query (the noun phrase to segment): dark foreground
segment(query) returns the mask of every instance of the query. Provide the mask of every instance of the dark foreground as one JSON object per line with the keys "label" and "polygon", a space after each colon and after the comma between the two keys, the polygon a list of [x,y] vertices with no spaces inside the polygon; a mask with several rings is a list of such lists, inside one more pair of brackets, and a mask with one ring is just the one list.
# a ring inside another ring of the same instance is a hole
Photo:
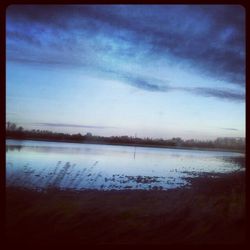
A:
{"label": "dark foreground", "polygon": [[24,243],[36,247],[45,244],[51,245],[56,244],[64,245],[99,244],[171,244],[175,243],[182,244],[245,244],[245,177],[243,172],[225,174],[216,179],[206,176],[193,179],[191,189],[179,189],[164,191],[85,191],[78,192],[72,191],[48,190],[44,193],[28,190],[23,190],[16,188],[7,188],[6,197],[7,201],[6,212],[6,230],[7,246],[14,243],[18,246]]}

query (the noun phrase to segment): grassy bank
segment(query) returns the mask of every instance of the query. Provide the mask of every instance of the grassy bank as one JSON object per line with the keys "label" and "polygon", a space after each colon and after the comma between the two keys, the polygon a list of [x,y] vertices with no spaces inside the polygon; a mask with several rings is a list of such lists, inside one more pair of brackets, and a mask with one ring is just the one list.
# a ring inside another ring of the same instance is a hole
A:
{"label": "grassy bank", "polygon": [[7,245],[16,242],[25,242],[35,246],[44,243],[52,244],[54,243],[74,245],[85,244],[164,244],[181,243],[194,244],[243,243],[245,231],[245,179],[243,171],[231,174],[225,174],[219,178],[213,178],[206,176],[193,179],[191,189],[176,189],[165,191],[92,191],[62,191],[53,189],[41,192],[15,188],[7,188],[6,221]]}

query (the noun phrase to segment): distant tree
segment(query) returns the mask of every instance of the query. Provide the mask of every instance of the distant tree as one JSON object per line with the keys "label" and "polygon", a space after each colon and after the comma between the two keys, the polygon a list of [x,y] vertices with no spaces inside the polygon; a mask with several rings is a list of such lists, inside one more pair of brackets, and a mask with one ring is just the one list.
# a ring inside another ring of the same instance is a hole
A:
{"label": "distant tree", "polygon": [[19,126],[18,129],[19,132],[23,132],[23,127],[21,126]]}
{"label": "distant tree", "polygon": [[172,138],[172,142],[177,146],[181,146],[182,142],[182,139],[179,137],[175,137],[177,138]]}
{"label": "distant tree", "polygon": [[85,136],[88,138],[92,137],[92,133],[88,132]]}
{"label": "distant tree", "polygon": [[10,126],[10,130],[14,130],[12,131],[16,130],[16,124],[15,123],[11,123]]}

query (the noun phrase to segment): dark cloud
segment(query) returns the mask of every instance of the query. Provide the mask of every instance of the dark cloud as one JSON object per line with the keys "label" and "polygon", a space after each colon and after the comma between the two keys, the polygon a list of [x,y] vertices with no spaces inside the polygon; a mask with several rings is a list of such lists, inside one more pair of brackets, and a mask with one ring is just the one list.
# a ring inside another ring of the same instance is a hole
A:
{"label": "dark cloud", "polygon": [[134,86],[138,88],[150,91],[163,92],[165,92],[167,89],[168,88],[164,86],[160,86],[153,84],[152,84],[142,79],[136,78],[128,78],[128,82],[132,84]]}
{"label": "dark cloud", "polygon": [[237,93],[230,90],[222,89],[203,88],[202,88],[190,88],[192,89],[187,89],[185,90],[195,94],[208,97],[215,97],[221,99],[225,99],[235,101],[244,101],[245,99],[245,94],[241,93]]}
{"label": "dark cloud", "polygon": [[[121,80],[127,84],[136,88],[152,92],[163,92],[178,91],[182,91],[201,96],[208,97],[214,97],[218,99],[222,99],[230,101],[240,101],[240,102],[245,100],[245,94],[236,92],[228,89],[223,89],[200,87],[195,88],[189,87],[177,87],[170,85],[168,80],[163,81],[159,79],[155,78],[142,76],[123,71],[119,70],[111,70],[113,69],[106,70],[106,68],[98,67],[95,72],[98,72],[110,79],[111,78]],[[72,66],[72,63],[67,62],[63,61],[54,61],[47,58],[45,60],[47,65],[51,64],[61,66],[59,67],[66,66]],[[33,65],[39,64],[43,63],[39,60],[25,59],[15,59],[15,62],[19,60],[22,62],[29,63]],[[91,69],[91,65],[83,65],[75,64],[77,67],[84,66]]]}
{"label": "dark cloud", "polygon": [[221,89],[215,88],[199,87],[195,88],[189,87],[176,87],[170,85],[168,80],[163,81],[156,78],[139,76],[139,75],[135,76],[128,73],[129,72],[117,71],[111,71],[113,70],[106,71],[102,71],[106,73],[112,75],[112,77],[117,77],[118,79],[122,79],[128,84],[134,87],[144,90],[154,92],[163,92],[178,91],[182,91],[190,93],[196,95],[208,97],[213,97],[218,99],[222,99],[230,101],[235,101],[240,102],[245,100],[245,94],[243,93],[236,92],[232,90],[228,89]]}
{"label": "dark cloud", "polygon": [[19,31],[8,31],[8,39],[12,40],[13,42],[13,40],[17,42],[23,41],[30,44],[34,44],[40,46],[41,44],[41,42],[34,36],[29,35]]}
{"label": "dark cloud", "polygon": [[[236,93],[230,90],[224,89],[216,89],[201,87],[197,88],[179,87],[174,87],[169,85],[165,86],[156,84],[155,83],[151,83],[146,79],[129,77],[125,76],[124,79],[126,79],[130,85],[131,85],[140,89],[141,89],[154,92],[154,91],[159,92],[180,91],[182,91],[201,96],[209,97],[213,97],[219,99],[224,99],[230,101],[235,101],[240,102],[245,100],[245,95],[242,93]],[[157,80],[154,81],[157,82]]]}
{"label": "dark cloud", "polygon": [[85,125],[68,124],[58,123],[33,123],[32,125],[40,126],[51,127],[64,127],[85,128],[99,129],[103,129],[116,128],[116,127],[103,126],[99,126]]}
{"label": "dark cloud", "polygon": [[167,80],[163,81],[159,79],[151,77],[147,77],[134,73],[124,71],[120,70],[111,70],[113,69],[106,70],[105,68],[99,67],[98,70],[102,73],[110,78],[117,79],[124,82],[125,83],[136,88],[152,92],[165,92],[173,90],[174,90],[178,89],[169,85],[169,81]]}
{"label": "dark cloud", "polygon": [[238,131],[238,129],[232,128],[220,128],[220,129],[234,131]]}
{"label": "dark cloud", "polygon": [[[71,32],[75,30],[87,33],[100,33],[107,36],[119,37],[128,41],[134,45],[139,42],[148,50],[147,57],[153,53],[162,55],[169,54],[197,69],[203,73],[218,79],[224,80],[244,86],[245,82],[245,21],[244,10],[241,6],[233,5],[213,5],[165,6],[135,6],[99,6],[83,5],[79,6],[71,5],[64,6],[56,5],[50,5],[22,6],[10,6],[7,15],[9,22],[18,22],[25,25],[35,24],[44,29],[53,28],[56,33],[57,29]],[[23,34],[23,38],[21,33],[12,32],[7,36],[11,39],[23,39],[28,41],[35,42],[34,36],[29,37],[29,34]],[[196,28],[198,32],[193,32]],[[42,42],[37,40],[38,44]]]}
{"label": "dark cloud", "polygon": [[128,74],[120,74],[120,78],[126,81],[126,83],[135,87],[141,89],[153,92],[165,92],[169,90],[171,90],[174,88],[171,88],[165,85],[160,85],[155,83],[151,83],[154,81],[159,82],[159,80],[153,79],[147,79],[140,77],[135,77]]}
{"label": "dark cloud", "polygon": [[69,61],[61,59],[63,58],[58,58],[50,57],[52,58],[46,57],[47,56],[37,58],[37,57],[32,56],[29,58],[21,56],[11,55],[8,57],[8,61],[10,61],[28,64],[35,65],[40,65],[45,66],[43,65],[51,66],[49,65],[54,66],[65,67],[69,68],[70,67],[84,67],[88,65],[83,64],[85,63],[74,61],[75,60]]}
{"label": "dark cloud", "polygon": [[110,74],[114,77],[117,77],[118,79],[122,79],[128,84],[134,87],[144,90],[154,92],[163,92],[178,91],[182,91],[190,93],[196,95],[208,97],[213,97],[218,99],[222,99],[230,101],[235,101],[240,102],[245,100],[245,94],[243,93],[239,93],[229,89],[221,89],[201,87],[194,88],[190,87],[179,87],[171,86],[167,80],[165,81],[160,80],[156,78],[148,78],[141,76],[136,76],[132,75],[127,72],[117,71],[113,71],[109,70],[111,71],[106,71],[106,73]]}
{"label": "dark cloud", "polygon": [[[144,60],[152,60],[153,55],[160,59],[171,55],[174,62],[187,64],[190,68],[198,70],[203,74],[213,77],[217,80],[224,80],[243,87],[245,83],[245,16],[243,7],[235,5],[198,5],[124,6],[101,5],[97,6],[89,5],[69,5],[65,6],[55,5],[14,5],[8,8],[7,15],[7,56],[8,60],[34,64],[75,66],[89,68],[123,80],[124,82],[137,88],[149,91],[164,92],[178,90],[198,95],[236,101],[244,101],[244,94],[225,89],[199,88],[176,88],[165,82],[143,76],[139,76],[136,72],[132,73],[122,71],[107,64],[95,56],[99,53],[110,53],[119,58],[134,58],[140,53],[144,56],[140,58],[142,65]],[[78,45],[82,43],[82,39],[89,39],[91,48],[96,53],[88,55],[88,47],[81,57]],[[19,41],[39,47],[44,45],[46,49],[40,53],[28,47],[22,51],[18,51]],[[110,45],[102,45],[102,38],[111,39]],[[121,45],[123,41],[127,46],[123,49]],[[112,46],[112,42],[119,45],[120,47]]]}

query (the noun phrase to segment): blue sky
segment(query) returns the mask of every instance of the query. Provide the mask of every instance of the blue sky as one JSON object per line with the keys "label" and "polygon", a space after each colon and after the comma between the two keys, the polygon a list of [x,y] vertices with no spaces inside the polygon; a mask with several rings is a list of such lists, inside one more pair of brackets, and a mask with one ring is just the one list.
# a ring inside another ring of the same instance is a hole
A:
{"label": "blue sky", "polygon": [[243,7],[235,5],[87,5],[11,5],[7,11],[6,44],[7,51],[6,74],[6,119],[29,129],[45,129],[70,133],[85,133],[90,132],[97,135],[123,135],[159,138],[170,138],[178,136],[183,138],[208,139],[224,136],[236,137],[245,135],[245,12]]}

